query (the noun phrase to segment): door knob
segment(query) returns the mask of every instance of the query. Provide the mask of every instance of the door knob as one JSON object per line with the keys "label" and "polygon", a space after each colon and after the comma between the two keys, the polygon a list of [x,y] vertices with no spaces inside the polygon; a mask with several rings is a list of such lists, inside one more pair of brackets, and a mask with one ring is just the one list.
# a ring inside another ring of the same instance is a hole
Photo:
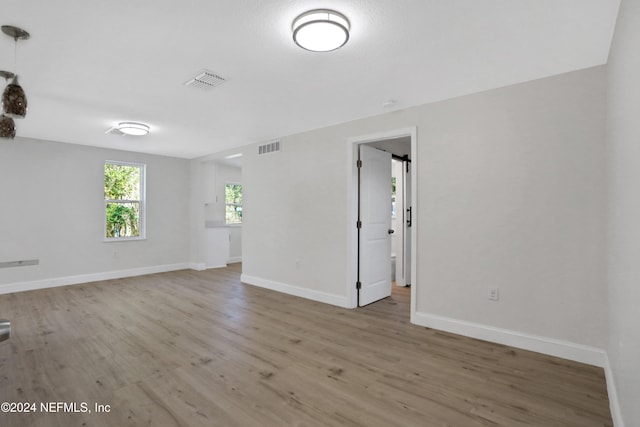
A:
{"label": "door knob", "polygon": [[388,230],[388,234],[393,234],[395,231],[396,230],[390,229]]}

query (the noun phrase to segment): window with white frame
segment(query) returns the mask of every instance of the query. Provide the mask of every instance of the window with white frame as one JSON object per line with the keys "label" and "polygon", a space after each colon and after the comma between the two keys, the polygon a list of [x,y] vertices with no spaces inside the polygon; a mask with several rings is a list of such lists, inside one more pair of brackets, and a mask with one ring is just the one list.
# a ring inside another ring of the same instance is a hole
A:
{"label": "window with white frame", "polygon": [[104,165],[104,190],[105,212],[105,239],[112,240],[140,239],[145,238],[145,199],[145,165],[141,164],[111,161],[106,161]]}
{"label": "window with white frame", "polygon": [[225,224],[242,224],[242,185],[235,183],[227,183],[225,186]]}

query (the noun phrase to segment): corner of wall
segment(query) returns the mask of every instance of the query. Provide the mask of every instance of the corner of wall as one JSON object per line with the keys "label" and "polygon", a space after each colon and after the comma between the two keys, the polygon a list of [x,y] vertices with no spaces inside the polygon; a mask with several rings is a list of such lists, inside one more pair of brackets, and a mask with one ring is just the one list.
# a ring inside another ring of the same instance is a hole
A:
{"label": "corner of wall", "polygon": [[605,375],[607,387],[608,396],[610,404],[610,409],[613,422],[615,427],[625,427],[619,402],[613,373],[609,358],[607,353],[605,353],[604,366]]}
{"label": "corner of wall", "polygon": [[346,308],[350,308],[350,302],[347,297],[323,292],[288,284],[253,276],[242,274],[241,277],[241,282],[255,286],[264,288],[307,299]]}
{"label": "corner of wall", "polygon": [[207,268],[205,263],[197,262],[190,262],[189,264],[189,268],[193,270],[200,271],[202,271],[206,269]]}

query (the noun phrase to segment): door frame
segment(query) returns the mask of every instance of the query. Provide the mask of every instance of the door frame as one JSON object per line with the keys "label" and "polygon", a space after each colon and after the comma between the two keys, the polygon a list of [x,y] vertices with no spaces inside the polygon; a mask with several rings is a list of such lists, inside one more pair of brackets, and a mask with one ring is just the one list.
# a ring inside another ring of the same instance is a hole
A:
{"label": "door frame", "polygon": [[349,257],[346,288],[349,307],[353,308],[357,307],[357,291],[356,287],[357,277],[357,230],[356,226],[358,202],[358,172],[356,162],[358,158],[359,145],[372,142],[409,136],[411,140],[411,164],[410,173],[412,182],[411,195],[412,218],[411,235],[411,275],[412,281],[410,318],[413,324],[416,311],[416,298],[418,290],[417,259],[417,230],[418,226],[417,215],[417,189],[418,185],[417,174],[417,126],[409,127],[347,138],[347,160],[348,164],[347,171],[347,198],[346,202],[347,210],[347,256]]}

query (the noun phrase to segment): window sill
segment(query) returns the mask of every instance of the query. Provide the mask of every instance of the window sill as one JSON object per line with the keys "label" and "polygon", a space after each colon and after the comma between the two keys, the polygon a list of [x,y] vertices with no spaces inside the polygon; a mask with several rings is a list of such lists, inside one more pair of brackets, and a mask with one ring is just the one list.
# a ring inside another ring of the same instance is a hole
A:
{"label": "window sill", "polygon": [[108,243],[120,242],[135,241],[141,241],[146,240],[146,237],[120,237],[118,238],[105,238],[104,237],[103,242]]}

